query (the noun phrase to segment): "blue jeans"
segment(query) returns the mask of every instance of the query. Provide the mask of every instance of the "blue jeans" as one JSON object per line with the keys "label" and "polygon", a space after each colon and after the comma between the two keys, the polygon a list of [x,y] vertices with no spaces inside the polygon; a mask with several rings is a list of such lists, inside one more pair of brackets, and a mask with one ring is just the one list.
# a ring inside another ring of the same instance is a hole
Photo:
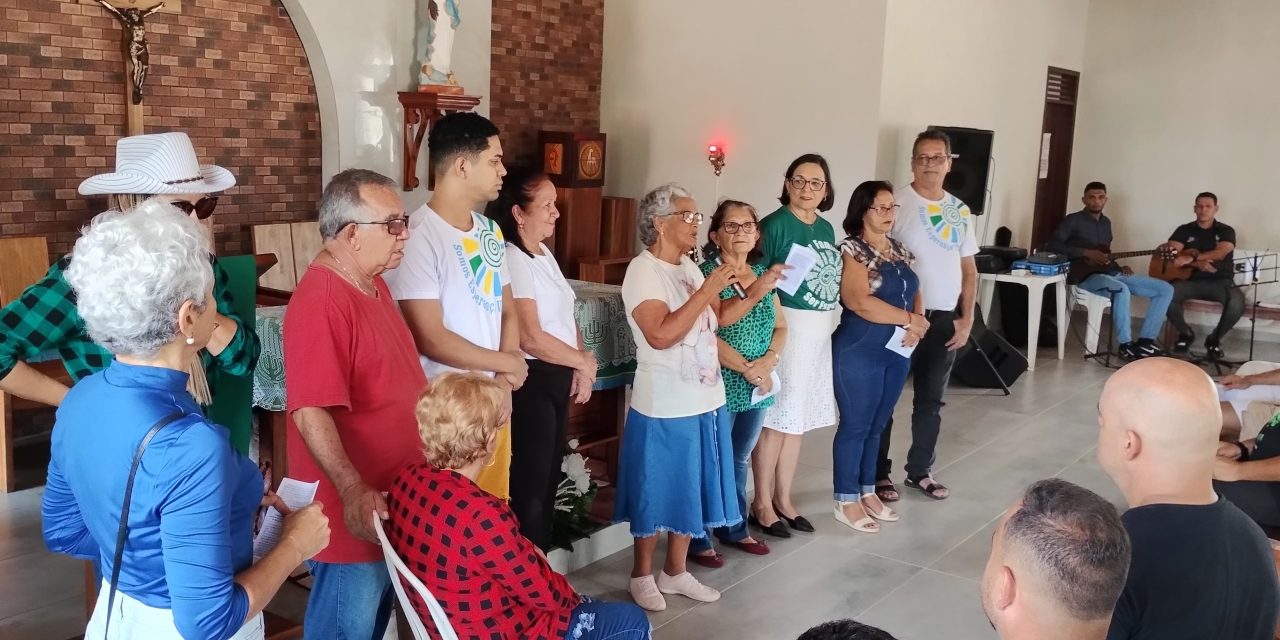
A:
{"label": "blue jeans", "polygon": [[394,596],[386,564],[382,560],[374,562],[339,564],[311,561],[307,563],[314,579],[304,618],[304,640],[381,640],[388,624]]}
{"label": "blue jeans", "polygon": [[1077,285],[1087,291],[1110,299],[1117,340],[1120,345],[1132,342],[1131,320],[1129,307],[1131,294],[1147,298],[1150,302],[1139,333],[1139,337],[1154,340],[1158,335],[1173,297],[1173,287],[1167,282],[1149,276],[1096,273],[1087,277]]}
{"label": "blue jeans", "polygon": [[862,494],[873,492],[876,478],[881,435],[892,414],[906,381],[911,360],[887,349],[885,345],[893,328],[859,321],[851,326],[842,325],[833,336],[833,383],[839,414],[839,420],[833,444],[834,499],[841,502],[857,502]]}
{"label": "blue jeans", "polygon": [[[731,526],[714,528],[713,533],[722,543],[731,543],[738,542],[748,537],[746,517],[749,512],[746,497],[746,482],[751,454],[758,440],[764,420],[766,409],[760,408],[737,412],[730,412],[732,447],[737,500],[743,520]],[[699,553],[713,548],[710,536],[695,538],[691,541],[690,553]]]}
{"label": "blue jeans", "polygon": [[636,605],[629,603],[611,603],[594,601],[586,597],[571,613],[570,625],[564,636],[565,640],[638,640],[650,638],[651,632],[651,625],[644,611]]}

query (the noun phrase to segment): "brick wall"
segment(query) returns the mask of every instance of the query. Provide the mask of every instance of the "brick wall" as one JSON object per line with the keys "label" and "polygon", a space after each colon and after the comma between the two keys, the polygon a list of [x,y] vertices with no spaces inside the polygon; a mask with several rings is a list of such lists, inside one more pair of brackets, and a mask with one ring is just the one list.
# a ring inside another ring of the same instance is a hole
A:
{"label": "brick wall", "polygon": [[604,1],[600,0],[493,0],[490,116],[501,129],[505,154],[511,159],[528,162],[537,157],[537,131],[547,129],[597,131],[600,125],[600,92],[602,65]]}
{"label": "brick wall", "polygon": [[[184,0],[181,14],[157,13],[146,19],[151,65],[145,86],[146,133],[182,130],[190,135],[202,162],[224,166],[237,176],[238,185],[226,193],[214,215],[219,252],[229,255],[251,252],[248,224],[302,218],[312,213],[321,188],[321,147],[319,117],[309,65],[294,27],[278,0]],[[114,167],[114,143],[125,132],[124,79],[119,23],[100,7],[67,0],[0,0],[3,25],[0,29],[0,235],[45,235],[53,258],[69,250],[84,223],[107,206],[104,198],[84,198],[75,193],[80,180]]]}

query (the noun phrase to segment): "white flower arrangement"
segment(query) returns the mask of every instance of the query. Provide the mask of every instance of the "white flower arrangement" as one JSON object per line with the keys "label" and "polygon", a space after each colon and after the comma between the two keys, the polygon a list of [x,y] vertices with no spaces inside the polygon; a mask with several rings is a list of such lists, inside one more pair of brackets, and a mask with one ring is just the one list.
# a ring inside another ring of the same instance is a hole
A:
{"label": "white flower arrangement", "polygon": [[590,470],[587,466],[587,459],[575,450],[580,446],[578,439],[570,439],[567,444],[569,451],[562,460],[561,471],[564,475],[556,489],[554,506],[555,512],[553,519],[553,544],[572,551],[572,541],[589,535],[596,528],[588,516],[588,510],[597,492],[597,485],[591,478]]}

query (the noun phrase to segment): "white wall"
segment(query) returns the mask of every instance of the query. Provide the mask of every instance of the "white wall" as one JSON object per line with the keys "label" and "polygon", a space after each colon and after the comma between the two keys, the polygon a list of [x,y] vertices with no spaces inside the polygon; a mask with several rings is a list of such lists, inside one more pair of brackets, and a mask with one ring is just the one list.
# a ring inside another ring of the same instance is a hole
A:
{"label": "white wall", "polygon": [[999,225],[1009,226],[1014,232],[1014,245],[1026,246],[1030,241],[1036,186],[1047,66],[1078,70],[1083,66],[1089,0],[972,0],[965,2],[940,2],[936,0],[892,0],[887,7],[883,84],[881,92],[879,154],[875,175],[902,184],[910,182],[910,146],[916,134],[931,125],[968,127],[995,130],[993,191],[987,209],[992,214],[979,223],[980,243],[989,243]]}
{"label": "white wall", "polygon": [[[874,172],[886,0],[796,5],[758,0],[606,0],[601,117],[602,129],[608,136],[606,193],[636,198],[660,183],[677,180],[693,191],[701,209],[710,214],[719,196],[747,200],[764,214],[776,209],[784,171],[791,160],[804,152],[822,153],[830,162],[837,191],[836,206],[825,215],[839,228],[851,189]],[[718,183],[705,156],[708,143],[724,144],[728,162]]]}
{"label": "white wall", "polygon": [[[342,0],[282,0],[300,35],[310,63],[320,106],[324,181],[346,168],[363,168],[377,171],[399,181],[402,176],[402,112],[396,93],[416,89],[418,68],[414,51],[415,0],[369,0],[354,3]],[[469,94],[487,96],[477,110],[487,116],[490,73],[491,0],[468,0],[460,2],[461,24],[454,44],[453,61],[456,75]],[[417,171],[422,187],[403,195],[410,211],[427,200],[425,140]]]}
{"label": "white wall", "polygon": [[1277,156],[1280,145],[1280,124],[1277,120],[1280,88],[1276,81],[1280,49],[1280,4],[1270,0],[1094,0],[1089,20],[1087,55],[1082,82],[1071,194],[1078,194],[1087,181],[1097,179],[1108,183],[1110,199],[1108,214],[1113,220],[1118,249],[1141,249],[1164,241],[1175,226],[1191,220],[1195,193],[1210,190],[1220,196],[1220,219],[1236,228],[1241,248],[1280,249],[1280,216],[1270,199],[1275,196]]}

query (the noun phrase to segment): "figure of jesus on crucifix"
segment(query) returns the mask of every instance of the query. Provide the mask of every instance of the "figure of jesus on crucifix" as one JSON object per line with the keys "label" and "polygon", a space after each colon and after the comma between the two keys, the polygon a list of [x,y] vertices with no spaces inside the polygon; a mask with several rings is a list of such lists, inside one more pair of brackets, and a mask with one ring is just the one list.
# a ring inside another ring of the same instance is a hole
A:
{"label": "figure of jesus on crucifix", "polygon": [[149,54],[145,34],[144,19],[161,10],[165,3],[161,2],[144,11],[136,8],[117,9],[106,0],[95,0],[110,12],[122,23],[122,48],[124,56],[129,60],[131,72],[131,80],[133,88],[132,97],[133,104],[137,105],[141,103],[143,95],[143,87],[149,68]]}

